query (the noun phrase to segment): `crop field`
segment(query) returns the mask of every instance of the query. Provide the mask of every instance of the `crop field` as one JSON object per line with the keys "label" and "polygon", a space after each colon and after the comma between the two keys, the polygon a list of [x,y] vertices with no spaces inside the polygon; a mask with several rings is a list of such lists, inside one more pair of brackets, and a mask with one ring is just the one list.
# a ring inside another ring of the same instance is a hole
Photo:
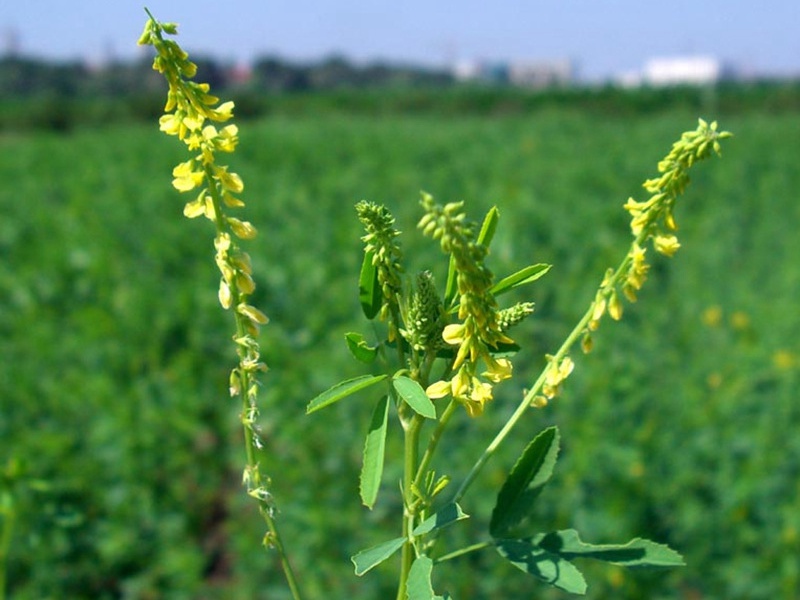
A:
{"label": "crop field", "polygon": [[[275,555],[261,550],[262,523],[240,486],[243,461],[238,402],[227,397],[227,373],[234,363],[229,316],[219,309],[211,225],[182,217],[185,198],[170,187],[172,167],[184,159],[184,149],[152,123],[77,129],[66,133],[6,133],[0,139],[0,464],[4,497],[13,497],[17,513],[8,562],[8,588],[12,599],[288,599]],[[356,297],[363,234],[352,207],[362,198],[383,203],[396,215],[407,258],[419,270],[432,265],[438,282],[445,278],[439,249],[415,230],[421,189],[443,202],[463,200],[475,221],[497,204],[501,220],[488,265],[499,275],[538,261],[554,264],[550,273],[517,299],[536,301],[536,312],[515,334],[523,349],[515,363],[515,384],[500,385],[483,418],[462,416],[444,452],[463,474],[516,405],[523,390],[585,310],[606,268],[618,264],[630,240],[625,200],[646,198],[641,186],[681,132],[695,128],[698,115],[678,109],[624,118],[553,108],[524,115],[486,116],[365,115],[277,116],[239,123],[241,139],[232,167],[244,178],[247,213],[260,235],[248,243],[257,287],[254,300],[272,319],[260,335],[267,364],[261,421],[267,443],[261,468],[272,476],[280,528],[311,598],[388,598],[396,585],[388,568],[355,578],[349,555],[394,535],[398,472],[386,472],[381,500],[371,513],[358,501],[358,474],[370,410],[355,396],[321,413],[305,416],[306,403],[333,383],[364,372],[348,357],[343,334],[368,331]],[[473,517],[463,525],[472,540],[485,529],[496,489],[524,444],[542,427],[557,422],[564,440],[561,459],[540,505],[543,529],[577,527],[587,541],[598,543],[642,536],[668,544],[685,555],[687,567],[660,571],[629,571],[585,564],[590,598],[677,600],[791,600],[800,597],[800,126],[797,113],[774,115],[748,111],[718,118],[736,136],[725,145],[722,158],[699,166],[676,212],[682,248],[671,261],[657,256],[647,285],[620,323],[603,322],[590,355],[575,355],[576,368],[561,397],[544,409],[530,412],[506,450],[492,459],[464,510]],[[447,563],[436,586],[460,598],[564,598],[488,553]]]}

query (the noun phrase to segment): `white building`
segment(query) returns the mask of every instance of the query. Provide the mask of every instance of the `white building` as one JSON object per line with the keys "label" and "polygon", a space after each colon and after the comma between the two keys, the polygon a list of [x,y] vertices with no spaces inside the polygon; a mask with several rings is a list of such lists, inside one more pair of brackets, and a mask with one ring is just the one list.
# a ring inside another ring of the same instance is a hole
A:
{"label": "white building", "polygon": [[523,62],[514,62],[509,67],[508,76],[511,84],[531,88],[542,88],[554,86],[564,86],[572,83],[574,76],[574,65],[569,59],[559,59],[557,60],[547,60]]}
{"label": "white building", "polygon": [[725,75],[722,63],[718,59],[708,56],[656,58],[646,61],[643,76],[643,83],[655,86],[680,85],[684,84],[697,85],[712,84],[717,82]]}

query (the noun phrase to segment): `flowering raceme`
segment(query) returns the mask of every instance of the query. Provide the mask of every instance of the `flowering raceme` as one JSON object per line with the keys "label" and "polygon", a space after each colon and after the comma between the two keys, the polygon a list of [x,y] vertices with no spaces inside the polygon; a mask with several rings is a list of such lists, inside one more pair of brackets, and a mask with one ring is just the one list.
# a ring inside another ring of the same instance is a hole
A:
{"label": "flowering raceme", "polygon": [[238,141],[238,128],[230,123],[221,128],[207,122],[224,123],[232,118],[233,102],[219,103],[219,99],[209,93],[209,85],[190,81],[196,72],[196,67],[177,43],[163,36],[177,34],[176,24],[160,23],[151,16],[139,41],[143,45],[152,45],[156,52],[152,67],[163,74],[169,85],[165,113],[159,120],[160,130],[183,141],[193,156],[173,168],[173,187],[180,192],[197,191],[196,196],[185,204],[183,212],[188,219],[203,216],[215,225],[215,262],[221,274],[217,298],[225,310],[232,310],[237,329],[233,337],[240,363],[230,371],[229,388],[231,396],[241,396],[242,406],[240,416],[244,433],[247,461],[243,473],[243,481],[249,496],[257,500],[268,531],[264,538],[264,545],[276,547],[280,555],[290,588],[296,591],[296,582],[287,561],[274,519],[275,511],[268,478],[261,473],[257,451],[263,447],[257,422],[258,416],[257,396],[260,385],[255,375],[268,369],[260,358],[259,327],[268,322],[267,315],[247,301],[255,289],[250,257],[239,245],[238,240],[252,239],[258,233],[251,223],[226,214],[227,209],[241,208],[245,205],[237,196],[245,189],[241,176],[218,163],[218,154],[235,152]]}
{"label": "flowering raceme", "polygon": [[[463,322],[446,325],[441,336],[448,345],[455,346],[456,353],[452,368],[455,373],[449,383],[442,381],[432,383],[425,391],[432,400],[450,395],[464,405],[470,417],[482,414],[486,403],[492,399],[492,384],[512,377],[512,363],[506,358],[496,358],[491,355],[502,344],[513,344],[513,340],[506,335],[500,321],[500,311],[492,293],[493,275],[484,263],[488,248],[476,239],[474,227],[466,221],[462,211],[463,203],[450,203],[443,207],[436,204],[430,195],[424,194],[421,203],[426,212],[417,226],[426,234],[439,240],[442,250],[450,254],[455,268],[457,289],[459,297],[458,316]],[[483,362],[487,369],[478,375],[478,362]],[[517,320],[525,316],[520,314]]]}

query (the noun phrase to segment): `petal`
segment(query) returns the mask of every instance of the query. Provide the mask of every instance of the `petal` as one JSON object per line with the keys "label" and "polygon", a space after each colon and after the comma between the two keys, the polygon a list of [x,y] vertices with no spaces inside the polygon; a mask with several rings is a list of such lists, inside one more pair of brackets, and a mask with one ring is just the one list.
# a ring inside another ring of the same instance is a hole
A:
{"label": "petal", "polygon": [[442,381],[440,380],[428,386],[425,391],[427,396],[431,399],[436,399],[441,398],[446,396],[450,393],[451,389],[451,381]]}

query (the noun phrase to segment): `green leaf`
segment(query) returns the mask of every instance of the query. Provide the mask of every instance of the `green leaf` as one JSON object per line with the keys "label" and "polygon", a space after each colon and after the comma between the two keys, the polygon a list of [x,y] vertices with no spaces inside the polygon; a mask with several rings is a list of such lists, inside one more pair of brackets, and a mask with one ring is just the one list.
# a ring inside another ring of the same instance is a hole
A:
{"label": "green leaf", "polygon": [[496,206],[493,206],[487,213],[477,239],[477,243],[482,245],[488,248],[490,245],[496,231],[499,218],[499,212]]}
{"label": "green leaf", "polygon": [[429,532],[441,529],[455,522],[469,518],[469,515],[465,514],[457,503],[449,503],[443,507],[416,527],[413,531],[413,536],[420,536]]}
{"label": "green leaf", "polygon": [[499,281],[490,289],[490,293],[496,297],[511,290],[534,281],[544,276],[550,269],[551,265],[543,263],[539,263],[534,265],[530,265]]}
{"label": "green leaf", "polygon": [[528,539],[503,539],[495,542],[498,553],[519,569],[551,585],[570,593],[582,595],[586,592],[587,585],[582,573],[570,562],[558,554],[552,553],[534,544]]}
{"label": "green leaf", "polygon": [[549,552],[557,554],[567,559],[579,558],[589,558],[603,561],[627,567],[672,567],[685,565],[683,558],[680,554],[665,545],[641,538],[636,538],[624,544],[597,545],[585,543],[581,540],[577,531],[573,529],[566,530],[537,535],[531,540],[534,544]]}
{"label": "green leaf", "polygon": [[550,478],[557,459],[559,448],[559,433],[557,427],[550,427],[539,433],[528,445],[510,472],[498,494],[496,504],[493,510],[490,523],[490,533],[495,539],[507,536],[510,530],[517,526],[529,515],[534,501]]}
{"label": "green leaf", "polygon": [[388,419],[388,396],[384,396],[377,404],[373,413],[365,443],[362,468],[360,478],[360,493],[363,504],[372,510],[376,501],[384,466],[385,445]]}
{"label": "green leaf", "polygon": [[416,558],[412,565],[408,575],[407,584],[407,600],[446,600],[451,597],[447,594],[444,596],[437,596],[434,592],[431,581],[433,562],[429,557],[423,555]]}
{"label": "green leaf", "polygon": [[395,389],[402,399],[416,412],[425,418],[436,419],[436,411],[432,402],[418,382],[404,376],[398,376],[393,379],[392,383]]}
{"label": "green leaf", "polygon": [[377,314],[381,307],[382,301],[382,291],[378,281],[378,272],[377,268],[373,263],[374,252],[365,252],[360,273],[359,282],[359,300],[363,311],[367,319],[372,320]]}
{"label": "green leaf", "polygon": [[363,335],[355,332],[349,332],[345,334],[345,339],[349,350],[354,357],[362,363],[369,364],[373,362],[377,356],[378,352],[378,347],[373,347],[368,345]]}
{"label": "green leaf", "polygon": [[309,414],[336,402],[346,397],[373,385],[385,379],[387,375],[374,376],[366,375],[343,381],[323,392],[313,399],[308,405],[305,414]]}
{"label": "green leaf", "polygon": [[355,575],[361,576],[382,562],[388,559],[400,549],[406,541],[406,537],[399,537],[361,551],[350,558],[355,567]]}

